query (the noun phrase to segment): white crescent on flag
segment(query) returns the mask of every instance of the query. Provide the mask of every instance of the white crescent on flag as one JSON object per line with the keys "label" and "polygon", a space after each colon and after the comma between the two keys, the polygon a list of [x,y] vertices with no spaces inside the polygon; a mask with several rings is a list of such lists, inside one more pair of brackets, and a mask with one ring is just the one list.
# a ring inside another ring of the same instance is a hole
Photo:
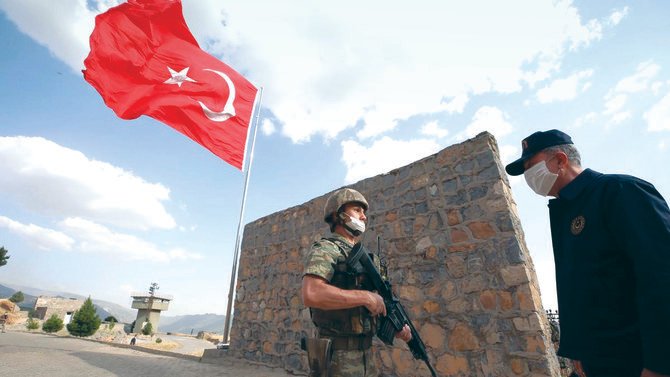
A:
{"label": "white crescent on flag", "polygon": [[217,112],[210,109],[203,103],[199,100],[198,102],[201,106],[205,115],[211,120],[217,122],[223,122],[236,115],[235,109],[233,105],[236,93],[235,87],[231,79],[223,72],[211,69],[203,69],[217,74],[225,80],[228,86],[229,90],[229,95],[227,100],[222,111],[221,112]]}

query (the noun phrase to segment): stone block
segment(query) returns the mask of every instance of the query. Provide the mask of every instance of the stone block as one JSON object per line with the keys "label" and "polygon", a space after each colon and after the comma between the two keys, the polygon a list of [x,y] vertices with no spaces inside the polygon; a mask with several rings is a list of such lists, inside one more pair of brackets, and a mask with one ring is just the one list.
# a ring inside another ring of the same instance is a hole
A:
{"label": "stone block", "polygon": [[459,211],[454,209],[455,210],[449,210],[447,213],[447,217],[448,221],[447,222],[449,226],[453,226],[461,223],[462,221],[461,215]]}
{"label": "stone block", "polygon": [[438,358],[435,367],[436,370],[440,376],[471,376],[468,360],[467,358],[461,356],[457,356],[449,354],[444,354]]}
{"label": "stone block", "polygon": [[524,375],[528,373],[528,366],[526,362],[522,359],[517,358],[513,358],[510,362],[510,366],[512,371],[515,375]]}
{"label": "stone block", "polygon": [[464,230],[457,228],[454,228],[450,229],[450,236],[453,243],[459,243],[464,242],[469,240],[469,235]]}
{"label": "stone block", "polygon": [[517,286],[530,281],[530,279],[526,265],[514,265],[501,268],[500,271],[501,276],[504,282],[507,287]]}
{"label": "stone block", "polygon": [[419,334],[426,345],[435,349],[443,349],[446,337],[446,333],[444,328],[440,326],[433,324],[429,323],[420,328]]}
{"label": "stone block", "polygon": [[401,375],[409,375],[416,369],[416,364],[410,352],[408,352],[404,349],[401,349],[397,347],[394,347],[391,353],[392,358],[395,372]]}
{"label": "stone block", "polygon": [[470,230],[474,238],[479,239],[488,239],[496,235],[496,231],[488,222],[482,222],[476,221],[468,224],[467,226]]}
{"label": "stone block", "polygon": [[497,296],[494,291],[488,290],[487,290],[480,293],[480,297],[479,297],[481,305],[484,310],[494,310],[497,308],[497,304],[496,299]]}
{"label": "stone block", "polygon": [[459,351],[464,351],[479,350],[479,341],[474,332],[472,328],[468,324],[460,323],[450,332],[449,336],[448,345],[450,350]]}

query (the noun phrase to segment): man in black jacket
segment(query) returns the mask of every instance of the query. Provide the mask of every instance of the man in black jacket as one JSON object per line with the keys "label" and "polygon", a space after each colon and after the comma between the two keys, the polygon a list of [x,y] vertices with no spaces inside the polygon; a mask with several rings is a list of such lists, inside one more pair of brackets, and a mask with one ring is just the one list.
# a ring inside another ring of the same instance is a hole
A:
{"label": "man in black jacket", "polygon": [[532,134],[522,141],[522,157],[506,166],[507,173],[514,176],[523,174],[530,188],[539,195],[556,197],[549,202],[552,241],[554,253],[561,333],[558,355],[573,359],[577,375],[592,377],[636,376],[651,377],[670,375],[670,211],[664,199],[651,184],[635,177],[624,175],[603,174],[582,168],[579,153],[568,135],[557,129]]}

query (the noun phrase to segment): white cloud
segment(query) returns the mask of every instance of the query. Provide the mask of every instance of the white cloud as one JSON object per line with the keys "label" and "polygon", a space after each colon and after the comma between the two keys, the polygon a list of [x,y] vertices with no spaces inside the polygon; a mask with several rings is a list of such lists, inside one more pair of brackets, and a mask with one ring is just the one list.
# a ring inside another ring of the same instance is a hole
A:
{"label": "white cloud", "polygon": [[610,125],[617,125],[625,121],[626,120],[631,118],[631,114],[630,112],[622,111],[624,112],[619,112],[612,115],[610,119]]}
{"label": "white cloud", "polygon": [[152,243],[143,240],[132,235],[115,232],[99,224],[80,218],[67,218],[59,223],[62,228],[76,240],[75,248],[79,251],[90,253],[102,254],[120,259],[135,260],[145,260],[161,262],[168,262],[172,260],[201,259],[202,257],[198,254],[189,252],[179,248],[174,248],[167,250],[162,250]]}
{"label": "white cloud", "polygon": [[80,216],[104,223],[134,229],[146,229],[155,228],[170,229],[176,226],[175,220],[165,209],[162,202],[169,200],[169,189],[158,183],[149,183],[130,172],[103,162],[89,159],[81,152],[64,147],[41,137],[0,137],[0,193],[11,197],[26,207],[38,213],[61,217]]}
{"label": "white cloud", "polygon": [[136,291],[131,284],[121,284],[118,288],[122,295],[125,296],[130,296],[130,294]]}
{"label": "white cloud", "polygon": [[619,112],[623,108],[627,101],[628,96],[624,94],[619,94],[609,98],[605,103],[605,109],[603,112],[604,115],[611,115]]}
{"label": "white cloud", "polygon": [[651,61],[647,61],[639,64],[634,74],[620,80],[616,85],[614,89],[614,93],[637,93],[646,90],[650,85],[650,83],[660,70],[661,67]]}
{"label": "white cloud", "polygon": [[[570,50],[575,50],[583,46],[588,46],[592,41],[602,39],[602,24],[597,20],[589,20],[585,25],[581,25],[580,20],[573,20],[574,24],[572,29],[568,32],[573,35],[569,40],[571,44]],[[569,11],[579,18],[576,8],[571,8]]]}
{"label": "white cloud", "polygon": [[487,131],[494,135],[497,140],[510,133],[513,129],[512,125],[507,121],[508,116],[501,110],[495,107],[487,106],[482,106],[474,115],[472,121],[465,129],[464,131],[458,134],[456,138],[461,140],[467,138],[472,138],[482,132]]}
{"label": "white cloud", "polygon": [[[510,2],[491,2],[486,0],[437,2],[420,0],[409,6],[402,2],[360,1],[346,0],[328,5],[299,0],[290,5],[271,1],[223,2],[216,0],[200,0],[183,2],[185,18],[192,31],[205,49],[219,56],[254,82],[264,84],[267,93],[265,105],[283,126],[281,132],[296,142],[304,142],[316,135],[333,138],[344,130],[362,124],[358,137],[374,137],[395,127],[398,122],[414,115],[447,111],[461,112],[469,96],[486,93],[511,93],[550,77],[559,67],[567,48],[575,50],[601,38],[607,18],[582,22],[579,12],[570,1],[538,0],[514,0]],[[22,31],[49,48],[52,53],[78,72],[88,51],[88,38],[93,26],[94,8],[105,9],[118,1],[60,0],[45,8],[42,0],[0,1],[1,9]],[[609,18],[618,18],[621,11],[614,11]]]}
{"label": "white cloud", "polygon": [[580,128],[585,125],[588,124],[593,124],[593,122],[597,119],[598,115],[596,112],[590,112],[576,119],[574,123],[573,128]]}
{"label": "white cloud", "polygon": [[451,98],[450,102],[448,100],[445,106],[445,110],[449,113],[462,113],[466,105],[469,101],[469,96],[465,94],[461,94]]}
{"label": "white cloud", "polygon": [[[97,1],[75,0],[61,0],[50,3],[47,9],[43,0],[31,0],[13,1],[0,1],[0,7],[6,14],[18,27],[22,31],[40,44],[49,48],[50,52],[77,72],[83,68],[83,61],[89,50],[89,37],[94,26],[94,19],[97,14],[106,10],[111,6],[116,5],[122,1]],[[93,7],[89,8],[86,3],[90,3]]]}
{"label": "white cloud", "polygon": [[648,111],[644,113],[643,117],[647,122],[647,131],[670,131],[670,93],[667,94]]}
{"label": "white cloud", "polygon": [[386,136],[375,142],[368,148],[353,140],[346,140],[341,143],[343,154],[342,158],[347,168],[346,183],[351,183],[369,177],[387,172],[394,169],[405,165],[436,152],[440,149],[440,145],[433,140],[427,139],[419,139],[407,141],[394,140]]}
{"label": "white cloud", "polygon": [[619,24],[623,18],[627,16],[628,12],[628,8],[627,6],[623,8],[622,9],[613,11],[608,20],[610,25],[611,25],[615,26]]}
{"label": "white cloud", "polygon": [[603,115],[609,116],[609,125],[617,125],[628,119],[632,116],[631,112],[625,109],[627,103],[630,95],[648,90],[654,92],[660,88],[657,82],[652,82],[660,70],[661,67],[651,61],[646,61],[638,64],[635,71],[632,75],[625,77],[618,81],[614,88],[609,91],[605,96]]}
{"label": "white cloud", "polygon": [[447,136],[449,132],[447,129],[439,127],[437,121],[432,121],[426,124],[420,129],[421,134],[428,136],[433,136],[437,138],[442,138]]}
{"label": "white cloud", "polygon": [[664,84],[662,81],[656,81],[651,84],[650,87],[654,95],[658,95],[660,92]]}
{"label": "white cloud", "polygon": [[267,136],[269,136],[275,133],[276,129],[274,124],[271,120],[267,119],[264,119],[261,129],[263,134]]}
{"label": "white cloud", "polygon": [[32,224],[24,224],[6,217],[4,216],[0,216],[0,227],[3,227],[22,238],[39,249],[47,251],[50,250],[70,250],[74,242],[74,240],[65,234],[52,229],[45,228]]}
{"label": "white cloud", "polygon": [[594,70],[583,70],[563,79],[557,79],[541,89],[537,91],[537,96],[540,103],[548,103],[558,101],[565,101],[574,99],[580,93],[586,90],[591,85],[588,82],[584,83],[584,81],[592,76]]}
{"label": "white cloud", "polygon": [[502,164],[506,165],[517,159],[520,155],[518,147],[510,145],[502,145],[499,149],[500,157]]}

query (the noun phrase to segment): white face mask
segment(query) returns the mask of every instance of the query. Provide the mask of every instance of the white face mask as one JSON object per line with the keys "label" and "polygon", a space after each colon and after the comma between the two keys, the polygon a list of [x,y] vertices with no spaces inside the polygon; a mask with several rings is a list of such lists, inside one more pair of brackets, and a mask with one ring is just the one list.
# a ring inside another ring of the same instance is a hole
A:
{"label": "white face mask", "polygon": [[525,171],[524,173],[524,177],[529,187],[537,194],[543,196],[547,196],[552,187],[558,178],[558,174],[550,172],[547,167],[546,161],[541,161]]}
{"label": "white face mask", "polygon": [[366,227],[364,222],[351,216],[348,216],[349,220],[344,224],[346,229],[354,236],[356,237],[363,233],[365,231]]}

